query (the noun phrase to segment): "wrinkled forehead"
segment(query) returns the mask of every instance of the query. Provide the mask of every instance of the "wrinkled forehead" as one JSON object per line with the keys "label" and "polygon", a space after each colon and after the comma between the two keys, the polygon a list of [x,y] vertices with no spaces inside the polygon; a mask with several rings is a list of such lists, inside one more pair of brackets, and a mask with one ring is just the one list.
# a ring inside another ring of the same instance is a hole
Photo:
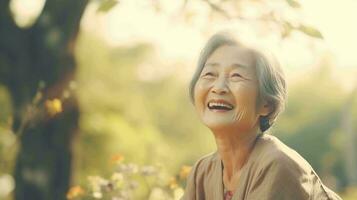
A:
{"label": "wrinkled forehead", "polygon": [[204,67],[222,67],[220,66],[228,67],[237,68],[255,73],[256,57],[255,51],[250,48],[244,46],[236,45],[222,45],[213,51],[206,61]]}

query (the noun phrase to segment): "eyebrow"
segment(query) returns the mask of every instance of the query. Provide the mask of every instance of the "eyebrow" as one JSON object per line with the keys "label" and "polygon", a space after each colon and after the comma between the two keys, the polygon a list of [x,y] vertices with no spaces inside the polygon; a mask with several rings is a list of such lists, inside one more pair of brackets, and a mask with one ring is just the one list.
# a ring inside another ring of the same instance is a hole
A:
{"label": "eyebrow", "polygon": [[[234,63],[230,66],[236,68],[242,68],[244,69],[249,68],[245,65],[241,64],[238,63]],[[205,67],[210,66],[214,67],[218,67],[221,65],[218,63],[209,63],[205,64]]]}

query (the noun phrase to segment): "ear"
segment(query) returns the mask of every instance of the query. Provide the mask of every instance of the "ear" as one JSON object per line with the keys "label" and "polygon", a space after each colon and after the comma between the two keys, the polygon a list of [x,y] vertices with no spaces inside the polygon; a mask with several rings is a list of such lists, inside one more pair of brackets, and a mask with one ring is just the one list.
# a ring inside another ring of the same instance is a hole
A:
{"label": "ear", "polygon": [[259,113],[257,113],[261,116],[265,116],[269,115],[272,111],[273,110],[272,106],[268,101],[264,100],[259,109]]}

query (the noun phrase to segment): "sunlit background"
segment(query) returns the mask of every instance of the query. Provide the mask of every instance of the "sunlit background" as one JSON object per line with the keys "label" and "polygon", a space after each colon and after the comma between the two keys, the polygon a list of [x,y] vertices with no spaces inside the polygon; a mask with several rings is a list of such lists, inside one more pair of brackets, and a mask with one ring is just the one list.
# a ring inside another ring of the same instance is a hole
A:
{"label": "sunlit background", "polygon": [[[256,44],[272,51],[279,59],[287,76],[288,86],[288,100],[286,109],[270,131],[306,158],[327,185],[347,200],[357,199],[357,55],[356,1],[350,0],[339,1],[307,0],[260,0],[248,1],[218,0],[138,0],[106,1],[92,0],[86,7],[80,23],[80,30],[74,48],[77,62],[76,77],[69,86],[73,94],[63,93],[64,97],[75,94],[78,98],[80,113],[78,134],[72,138],[73,154],[71,186],[81,185],[84,189],[90,176],[111,177],[114,171],[113,160],[140,166],[159,166],[163,173],[161,183],[163,189],[168,183],[168,190],[173,190],[177,197],[182,191],[177,189],[183,187],[185,182],[182,173],[200,157],[215,150],[215,144],[211,132],[200,123],[189,100],[188,93],[188,84],[195,68],[199,52],[210,35],[222,29],[233,29],[246,42]],[[0,85],[0,198],[11,199],[16,184],[13,173],[17,154],[20,150],[16,137],[11,128],[13,121],[13,104],[6,86]],[[12,0],[10,6],[16,25],[24,29],[34,26],[45,4],[46,0]],[[164,196],[157,186],[155,190],[139,189],[134,195],[136,199],[158,199],[155,195]],[[63,112],[61,100],[51,100],[44,106],[54,114]],[[64,31],[56,28],[44,38],[49,43],[55,43]],[[84,195],[74,188],[75,194]]]}

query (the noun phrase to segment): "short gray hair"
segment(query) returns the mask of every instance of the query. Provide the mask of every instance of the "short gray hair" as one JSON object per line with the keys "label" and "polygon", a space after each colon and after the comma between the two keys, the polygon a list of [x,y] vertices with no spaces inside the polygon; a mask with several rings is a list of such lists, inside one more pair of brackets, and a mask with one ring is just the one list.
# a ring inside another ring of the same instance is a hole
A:
{"label": "short gray hair", "polygon": [[191,102],[194,103],[194,89],[196,84],[208,58],[215,50],[224,45],[235,46],[242,46],[248,48],[253,53],[255,60],[255,66],[256,76],[258,80],[258,95],[257,108],[265,99],[272,107],[272,111],[266,116],[259,118],[260,130],[263,132],[269,129],[274,123],[280,113],[284,110],[287,92],[285,77],[279,63],[272,53],[263,50],[244,45],[236,38],[232,32],[218,32],[210,38],[201,52],[198,62],[196,70],[192,78],[189,88]]}

